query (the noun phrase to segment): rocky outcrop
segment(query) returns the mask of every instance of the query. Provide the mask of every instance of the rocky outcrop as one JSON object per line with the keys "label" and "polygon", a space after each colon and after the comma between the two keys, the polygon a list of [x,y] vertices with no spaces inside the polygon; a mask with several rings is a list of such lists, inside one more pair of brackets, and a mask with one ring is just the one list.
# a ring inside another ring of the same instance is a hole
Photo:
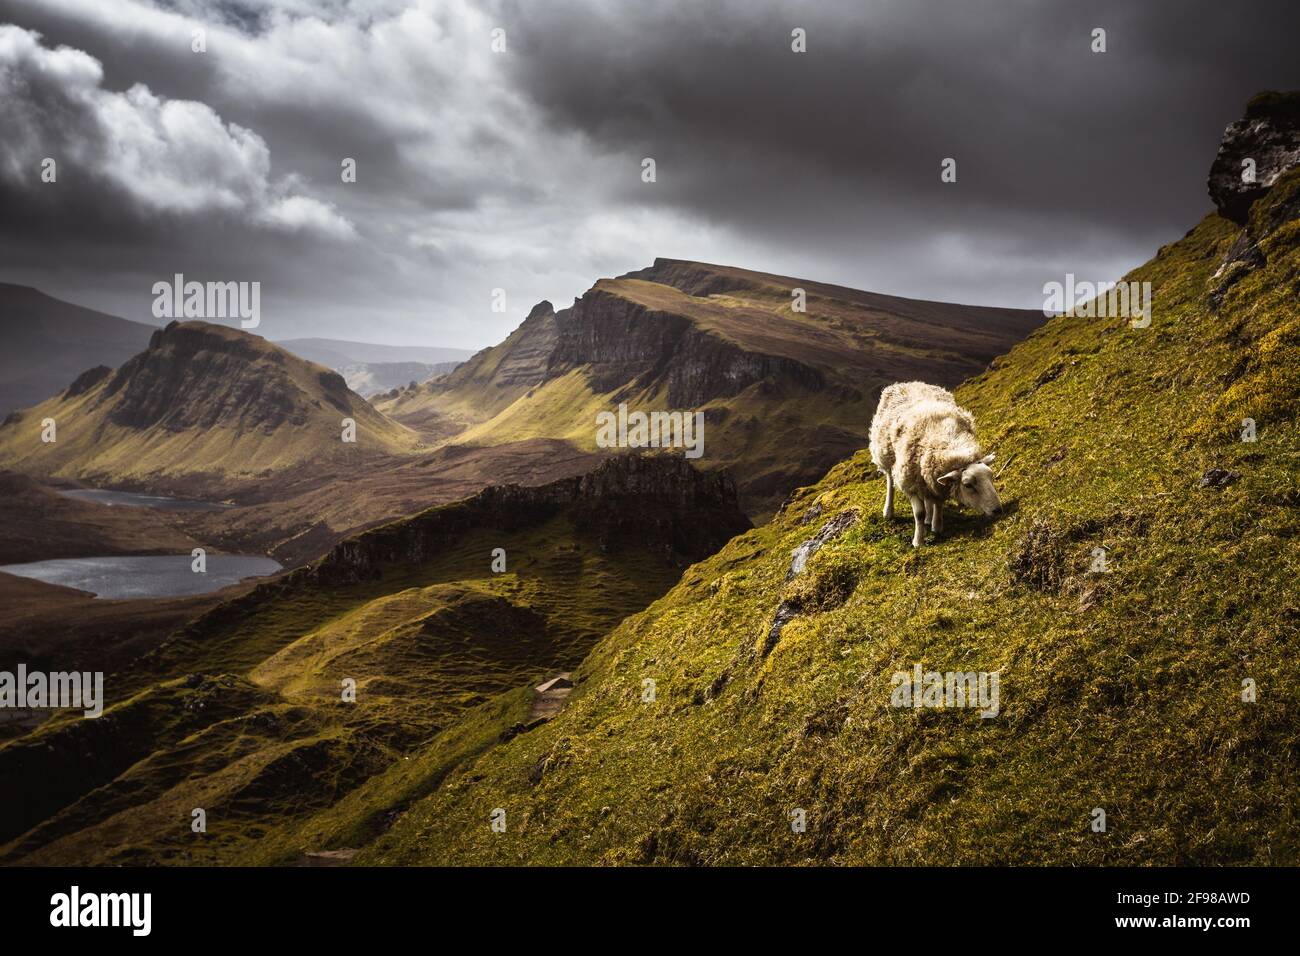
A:
{"label": "rocky outcrop", "polygon": [[604,393],[629,385],[633,391],[665,385],[671,408],[698,407],[713,399],[729,397],[764,379],[775,377],[790,380],[814,392],[825,387],[820,371],[789,358],[750,352],[704,330],[685,315],[655,310],[598,285],[555,316],[558,337],[548,363],[551,377],[579,367],[587,367],[593,390]]}
{"label": "rocky outcrop", "polygon": [[325,582],[363,580],[376,575],[385,564],[419,562],[444,551],[457,536],[474,529],[499,528],[505,531],[540,524],[565,511],[579,531],[594,534],[603,550],[649,549],[681,567],[707,556],[751,525],[738,508],[735,486],[725,472],[700,472],[680,457],[624,455],[606,460],[589,473],[535,487],[516,485],[492,486],[461,502],[439,507],[342,541],[318,563],[297,573]]}
{"label": "rocky outcrop", "polygon": [[[1266,92],[1256,95],[1247,105],[1245,116],[1227,127],[1217,155],[1211,168],[1207,185],[1220,215],[1242,225],[1246,224],[1252,204],[1267,193],[1284,173],[1300,164],[1300,92]],[[1252,162],[1254,172],[1247,174],[1247,168]]]}
{"label": "rocky outcrop", "polygon": [[430,391],[452,391],[461,386],[486,379],[499,388],[532,387],[542,383],[548,376],[548,367],[557,337],[554,308],[549,301],[543,300],[533,307],[521,325],[500,345],[482,350],[445,376],[429,384]]}
{"label": "rocky outcrop", "polygon": [[[1229,288],[1267,262],[1261,242],[1284,224],[1300,217],[1300,191],[1296,181],[1300,174],[1300,93],[1268,93],[1257,94],[1248,104],[1245,117],[1228,127],[1207,181],[1210,193],[1222,217],[1243,225],[1212,278],[1208,296],[1210,307],[1219,309]],[[1242,181],[1243,162],[1248,159],[1255,162],[1253,181]]]}
{"label": "rocky outcrop", "polygon": [[809,559],[826,543],[837,538],[857,524],[861,516],[856,510],[847,510],[837,515],[825,524],[814,537],[803,542],[792,552],[791,563],[786,575],[788,581],[803,572]]}
{"label": "rocky outcrop", "polygon": [[113,370],[107,366],[101,365],[87,370],[79,375],[68,387],[64,393],[64,397],[74,397],[85,393],[97,385],[111,374]]}
{"label": "rocky outcrop", "polygon": [[[148,348],[121,366],[105,388],[104,399],[114,398],[114,406],[108,418],[115,424],[140,430],[157,425],[171,431],[237,423],[243,428],[274,428],[282,424],[302,425],[308,417],[301,392],[287,368],[286,354],[257,338],[203,322],[171,323],[153,334]],[[323,391],[336,400],[347,391],[338,373],[321,370],[318,381]]]}

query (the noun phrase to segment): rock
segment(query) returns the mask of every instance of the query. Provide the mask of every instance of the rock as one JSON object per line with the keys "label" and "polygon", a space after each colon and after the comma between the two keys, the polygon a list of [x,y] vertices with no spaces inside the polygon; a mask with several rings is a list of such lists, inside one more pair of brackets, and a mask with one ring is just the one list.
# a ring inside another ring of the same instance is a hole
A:
{"label": "rock", "polygon": [[813,503],[805,512],[802,516],[799,522],[802,526],[808,524],[820,517],[823,509],[819,503]]}
{"label": "rock", "polygon": [[[861,514],[857,508],[850,508],[838,514],[824,525],[814,537],[803,542],[793,550],[791,564],[784,580],[790,580],[803,572],[809,559],[826,543],[839,537],[859,522]],[[802,611],[798,601],[783,600],[778,606],[759,655],[765,657],[778,643],[783,628]]]}
{"label": "rock", "polygon": [[798,615],[799,609],[795,604],[789,601],[782,601],[778,606],[767,636],[759,656],[766,657],[774,648],[779,640],[781,632],[786,624]]}
{"label": "rock", "polygon": [[1197,487],[1204,488],[1222,488],[1236,481],[1241,477],[1239,472],[1216,468],[1210,468],[1202,476]]}
{"label": "rock", "polygon": [[104,379],[113,373],[113,369],[104,365],[99,365],[80,374],[68,387],[64,393],[64,397],[73,397],[83,394],[88,391]]}
{"label": "rock", "polygon": [[842,512],[826,523],[814,537],[803,542],[792,552],[792,561],[786,576],[787,581],[796,576],[803,571],[809,559],[826,543],[838,537],[858,523],[860,514],[855,508]]}
{"label": "rock", "polygon": [[301,865],[311,867],[334,867],[348,865],[360,850],[352,848],[343,849],[309,852],[304,855],[301,861]]}
{"label": "rock", "polygon": [[[1248,103],[1245,116],[1227,127],[1217,155],[1211,168],[1207,184],[1210,195],[1222,216],[1239,224],[1246,225],[1251,205],[1268,191],[1283,173],[1300,164],[1300,92],[1265,92],[1257,95]],[[1254,182],[1243,181],[1243,162],[1248,159],[1255,161]]]}
{"label": "rock", "polygon": [[626,454],[606,459],[588,473],[539,486],[495,485],[455,504],[439,507],[343,540],[318,563],[296,573],[321,585],[345,584],[375,579],[385,566],[422,562],[438,555],[468,529],[511,528],[540,523],[563,514],[581,531],[592,534],[603,551],[616,552],[626,547],[655,551],[683,567],[713,554],[731,538],[752,528],[739,506],[735,484],[724,471],[702,472],[680,456]]}

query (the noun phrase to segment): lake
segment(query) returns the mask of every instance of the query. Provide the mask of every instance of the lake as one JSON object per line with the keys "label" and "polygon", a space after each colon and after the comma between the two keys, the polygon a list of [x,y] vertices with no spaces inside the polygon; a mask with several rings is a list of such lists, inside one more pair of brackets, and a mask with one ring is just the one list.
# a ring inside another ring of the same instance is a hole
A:
{"label": "lake", "polygon": [[75,489],[73,490],[59,490],[59,494],[65,497],[98,503],[110,506],[144,507],[168,511],[216,511],[228,509],[232,505],[216,502],[146,495],[120,491],[93,489]]}
{"label": "lake", "polygon": [[282,569],[279,563],[265,556],[212,554],[206,556],[206,573],[196,573],[191,568],[192,557],[187,554],[175,555],[116,556],[57,559],[21,564],[0,565],[1,572],[91,592],[100,598],[111,599],[151,598],[195,595],[215,591],[247,578],[270,575]]}

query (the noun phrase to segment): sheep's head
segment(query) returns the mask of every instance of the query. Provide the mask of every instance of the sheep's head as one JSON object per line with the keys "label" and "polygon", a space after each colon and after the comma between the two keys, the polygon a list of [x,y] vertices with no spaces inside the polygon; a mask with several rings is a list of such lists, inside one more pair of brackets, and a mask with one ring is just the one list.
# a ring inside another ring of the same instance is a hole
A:
{"label": "sheep's head", "polygon": [[994,459],[995,455],[991,453],[973,462],[962,469],[951,471],[938,478],[939,484],[954,491],[958,501],[970,508],[990,516],[1002,506],[993,482],[993,473],[989,465]]}

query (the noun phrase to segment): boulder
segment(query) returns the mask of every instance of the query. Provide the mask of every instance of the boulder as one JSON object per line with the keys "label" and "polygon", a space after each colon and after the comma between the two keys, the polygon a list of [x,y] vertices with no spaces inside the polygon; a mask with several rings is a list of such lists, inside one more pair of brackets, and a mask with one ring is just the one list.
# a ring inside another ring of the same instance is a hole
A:
{"label": "boulder", "polygon": [[[1209,175],[1207,187],[1220,215],[1241,225],[1246,225],[1251,205],[1268,191],[1282,174],[1300,164],[1300,92],[1264,92],[1253,97],[1247,105],[1245,116],[1227,127]],[[1253,179],[1243,178],[1245,160],[1254,161]]]}

